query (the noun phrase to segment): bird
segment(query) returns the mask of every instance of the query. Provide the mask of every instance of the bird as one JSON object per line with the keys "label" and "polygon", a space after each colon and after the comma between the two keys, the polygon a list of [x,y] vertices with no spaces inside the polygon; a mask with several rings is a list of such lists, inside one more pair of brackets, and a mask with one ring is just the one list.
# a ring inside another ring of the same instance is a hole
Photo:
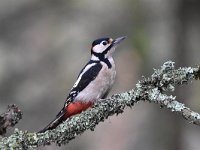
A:
{"label": "bird", "polygon": [[90,59],[80,72],[78,76],[76,81],[70,91],[67,97],[63,107],[60,112],[56,115],[55,119],[51,122],[43,129],[38,132],[42,133],[48,130],[50,130],[54,129],[60,124],[68,118],[72,116],[80,113],[93,106],[96,101],[106,98],[111,88],[114,83],[116,75],[116,72],[115,65],[113,57],[113,53],[118,45],[122,41],[126,38],[126,36],[122,36],[115,39],[114,39],[107,37],[97,39],[92,42],[91,49],[91,55]]}

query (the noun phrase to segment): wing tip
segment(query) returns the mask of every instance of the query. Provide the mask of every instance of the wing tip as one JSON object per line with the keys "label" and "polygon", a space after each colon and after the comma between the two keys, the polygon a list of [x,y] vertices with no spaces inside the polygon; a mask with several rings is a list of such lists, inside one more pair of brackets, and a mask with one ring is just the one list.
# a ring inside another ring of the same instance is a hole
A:
{"label": "wing tip", "polygon": [[38,133],[43,133],[47,131],[47,130],[51,130],[54,129],[63,121],[64,111],[60,111],[59,113],[53,121],[48,124],[45,128],[37,132]]}

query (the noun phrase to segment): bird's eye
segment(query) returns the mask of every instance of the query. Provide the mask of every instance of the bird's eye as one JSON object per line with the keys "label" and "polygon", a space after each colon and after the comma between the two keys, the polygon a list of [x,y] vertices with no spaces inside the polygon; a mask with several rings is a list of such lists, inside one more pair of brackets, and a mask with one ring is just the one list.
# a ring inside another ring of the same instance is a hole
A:
{"label": "bird's eye", "polygon": [[107,45],[107,42],[105,41],[104,40],[102,44],[104,45]]}

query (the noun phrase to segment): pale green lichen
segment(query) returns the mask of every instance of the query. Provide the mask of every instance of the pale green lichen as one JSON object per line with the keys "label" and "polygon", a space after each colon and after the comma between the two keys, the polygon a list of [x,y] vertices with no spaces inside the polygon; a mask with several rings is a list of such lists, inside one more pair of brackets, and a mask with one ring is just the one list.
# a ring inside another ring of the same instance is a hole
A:
{"label": "pale green lichen", "polygon": [[191,112],[191,117],[192,115],[195,119],[200,120],[200,114],[199,114],[195,112]]}
{"label": "pale green lichen", "polygon": [[157,99],[160,93],[161,92],[157,89],[159,88],[154,88],[150,90],[149,93],[149,100],[152,101],[153,101]]}
{"label": "pale green lichen", "polygon": [[165,62],[161,67],[161,71],[166,72],[171,70],[175,68],[175,64],[174,66],[175,62],[169,61]]}
{"label": "pale green lichen", "polygon": [[183,110],[185,108],[184,104],[178,102],[174,100],[172,101],[169,103],[168,102],[167,108],[170,108],[172,110],[170,111],[175,111],[179,112]]}

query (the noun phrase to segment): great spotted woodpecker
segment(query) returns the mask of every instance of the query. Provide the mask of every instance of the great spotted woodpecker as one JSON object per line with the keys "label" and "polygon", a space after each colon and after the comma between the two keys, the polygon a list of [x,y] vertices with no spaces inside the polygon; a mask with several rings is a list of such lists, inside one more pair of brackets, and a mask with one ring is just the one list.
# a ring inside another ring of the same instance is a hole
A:
{"label": "great spotted woodpecker", "polygon": [[64,106],[61,111],[57,114],[56,118],[47,126],[44,129],[38,132],[44,132],[47,130],[51,130],[57,127],[57,126],[68,118],[85,110],[93,105],[98,99],[105,98],[108,94],[114,82],[116,74],[115,65],[112,55],[117,45],[126,38],[124,35],[124,37],[120,37],[115,39],[109,38],[101,38],[94,41],[93,41],[91,49],[91,58],[87,64],[84,67],[79,74],[77,80],[71,90],[64,104]]}

